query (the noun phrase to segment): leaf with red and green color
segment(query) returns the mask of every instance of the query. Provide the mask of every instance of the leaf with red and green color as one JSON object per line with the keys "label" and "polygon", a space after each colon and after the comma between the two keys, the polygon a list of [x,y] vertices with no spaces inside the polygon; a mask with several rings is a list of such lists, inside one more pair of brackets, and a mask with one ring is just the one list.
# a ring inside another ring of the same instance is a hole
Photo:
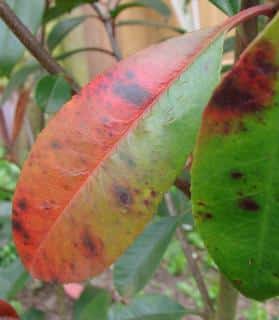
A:
{"label": "leaf with red and green color", "polygon": [[279,133],[278,129],[279,109],[279,83],[278,79],[279,61],[279,14],[274,19],[244,53],[233,69],[224,79],[220,86],[216,90],[204,113],[202,126],[194,156],[194,161],[192,171],[192,195],[195,218],[200,232],[212,256],[222,271],[243,294],[256,299],[262,300],[279,294],[279,256],[278,252],[279,238],[279,219],[278,215],[279,205],[279,196],[278,192],[279,180],[278,160],[279,156]]}
{"label": "leaf with red and green color", "polygon": [[164,194],[182,170],[187,157],[192,150],[199,125],[202,111],[219,79],[224,32],[236,22],[234,18],[223,25],[172,39],[143,51],[117,64],[115,68],[99,76],[61,109],[38,138],[29,157],[24,166],[14,198],[13,207],[13,232],[16,245],[23,262],[32,275],[45,281],[76,282],[101,272],[118,258],[142,231],[151,218]]}
{"label": "leaf with red and green color", "polygon": [[12,319],[19,319],[19,318],[16,312],[12,306],[6,302],[2,300],[0,300],[0,319],[3,318]]}

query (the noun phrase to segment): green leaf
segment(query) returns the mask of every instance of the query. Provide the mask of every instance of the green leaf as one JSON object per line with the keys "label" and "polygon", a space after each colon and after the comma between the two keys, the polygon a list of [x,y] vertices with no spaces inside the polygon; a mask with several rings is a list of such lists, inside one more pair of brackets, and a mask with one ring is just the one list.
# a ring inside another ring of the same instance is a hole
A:
{"label": "green leaf", "polygon": [[107,320],[108,318],[108,311],[111,300],[110,294],[105,290],[88,286],[83,292],[79,299],[74,306],[74,311],[73,315],[75,320],[92,320],[90,319]]}
{"label": "green leaf", "polygon": [[[25,50],[23,46],[4,23],[4,22],[0,20],[0,76],[8,76],[17,62],[21,59]],[[13,10],[25,25],[35,34],[38,29],[40,25],[44,9],[45,1],[43,0],[6,0],[7,3]]]}
{"label": "green leaf", "polygon": [[11,299],[20,291],[21,291],[29,277],[28,273],[25,270],[19,260],[18,258],[16,261],[4,269],[0,267],[0,298],[3,299]]}
{"label": "green leaf", "polygon": [[0,160],[0,189],[2,189],[8,191],[14,191],[16,184],[20,171],[20,169],[14,164],[8,161],[4,160]]}
{"label": "green leaf", "polygon": [[50,51],[53,51],[62,40],[73,30],[88,18],[90,16],[78,16],[80,17],[68,18],[70,19],[65,19],[59,22],[54,26],[49,35],[47,41],[48,47]]}
{"label": "green leaf", "polygon": [[44,312],[41,311],[37,309],[32,308],[28,310],[22,315],[21,320],[43,320],[45,319],[45,315]]}
{"label": "green leaf", "polygon": [[4,91],[0,100],[0,108],[9,97],[11,96],[12,92],[23,86],[25,82],[26,82],[29,75],[39,70],[40,69],[40,65],[39,64],[34,62],[35,63],[31,63],[27,64],[15,72],[11,75],[8,83]]}
{"label": "green leaf", "polygon": [[229,38],[225,39],[224,46],[224,53],[227,53],[233,51],[235,47],[235,36],[230,36],[232,37],[227,37]]}
{"label": "green leaf", "polygon": [[7,239],[10,237],[11,231],[11,227],[10,220],[12,208],[11,206],[11,202],[7,201],[1,201],[0,199],[0,241],[3,239]]}
{"label": "green leaf", "polygon": [[212,3],[218,8],[222,11],[229,16],[232,16],[236,14],[240,11],[240,0],[210,0],[211,4]]}
{"label": "green leaf", "polygon": [[278,129],[279,109],[279,82],[278,78],[279,62],[279,13],[243,54],[238,62],[216,90],[204,113],[202,126],[194,155],[194,160],[192,172],[192,197],[194,214],[198,228],[211,255],[221,270],[244,295],[259,300],[263,300],[279,294],[279,257],[278,253],[279,237],[278,201],[279,171],[279,133]]}
{"label": "green leaf", "polygon": [[186,32],[186,30],[182,28],[177,27],[168,25],[163,23],[159,23],[152,21],[144,20],[140,20],[135,19],[131,20],[121,20],[116,23],[117,28],[118,27],[127,26],[143,26],[160,29],[166,29],[182,34]]}
{"label": "green leaf", "polygon": [[169,299],[168,297],[160,295],[145,295],[140,297],[135,298],[130,304],[125,306],[121,305],[115,305],[110,309],[109,316],[109,320],[177,320],[181,319],[184,315],[189,314],[181,305]]}
{"label": "green leaf", "polygon": [[150,279],[158,266],[180,221],[178,217],[164,217],[150,224],[128,249],[120,259],[116,263],[114,267],[114,285],[122,296],[129,297],[134,295],[143,288]]}
{"label": "green leaf", "polygon": [[38,105],[44,112],[49,113],[53,113],[57,112],[64,103],[68,101],[71,97],[71,88],[69,84],[65,80],[62,76],[47,75],[39,80],[35,92],[35,100]]}
{"label": "green leaf", "polygon": [[75,8],[81,5],[88,3],[92,3],[98,1],[96,0],[56,0],[55,6],[51,6],[46,12],[44,17],[44,21],[47,22],[53,19],[57,18],[62,15],[70,12]]}
{"label": "green leaf", "polygon": [[145,0],[141,0],[139,1],[129,2],[122,4],[118,5],[115,9],[110,12],[111,16],[111,17],[115,18],[123,11],[130,8],[137,7],[142,7],[149,8],[154,10],[160,14],[166,17],[170,16],[171,12],[169,8],[165,3],[164,1],[160,0],[151,0],[153,1]]}

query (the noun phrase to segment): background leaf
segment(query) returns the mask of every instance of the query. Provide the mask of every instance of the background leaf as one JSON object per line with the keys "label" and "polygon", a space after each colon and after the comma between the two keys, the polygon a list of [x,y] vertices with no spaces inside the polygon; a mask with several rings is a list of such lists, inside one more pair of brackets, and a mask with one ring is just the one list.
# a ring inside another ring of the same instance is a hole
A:
{"label": "background leaf", "polygon": [[[22,56],[24,52],[24,48],[22,45],[4,23],[4,22],[0,20],[0,76],[8,76],[17,62],[19,61]],[[44,7],[44,0],[6,0],[7,3],[20,18],[23,23],[35,34],[37,30],[40,25],[43,13]]]}
{"label": "background leaf", "polygon": [[67,19],[65,19],[59,22],[54,26],[49,35],[47,41],[48,47],[50,51],[54,50],[59,43],[72,31],[89,17],[87,16],[78,16],[80,17],[75,17]]}
{"label": "background leaf", "polygon": [[106,320],[108,319],[108,309],[110,304],[111,298],[109,293],[105,290],[88,286],[83,292],[79,299],[74,306],[74,319],[79,320],[87,320],[91,319]]}
{"label": "background leaf", "polygon": [[120,305],[115,305],[110,309],[109,316],[109,320],[173,320],[178,320],[182,318],[188,312],[182,306],[171,300],[168,297],[159,295],[146,295],[144,296],[135,298],[130,304],[126,306]]}
{"label": "background leaf", "polygon": [[28,273],[26,272],[18,258],[14,263],[5,268],[0,268],[0,298],[3,299],[10,299],[14,297],[19,291],[21,291],[29,277]]}
{"label": "background leaf", "polygon": [[134,295],[143,288],[150,279],[154,273],[159,264],[178,225],[179,221],[179,217],[164,217],[150,224],[128,249],[120,259],[116,263],[114,266],[114,285],[122,296],[129,297]]}
{"label": "background leaf", "polygon": [[278,75],[279,63],[279,13],[258,37],[254,43],[245,51],[238,62],[216,90],[209,104],[204,113],[201,131],[194,155],[192,174],[192,197],[195,218],[198,228],[211,255],[221,270],[243,294],[254,299],[263,300],[279,294],[279,257],[277,248],[279,241],[278,199],[277,194],[279,179],[278,161],[279,153],[278,147],[279,89]]}
{"label": "background leaf", "polygon": [[240,11],[240,0],[210,0],[210,2],[211,2],[222,11],[229,16],[232,16],[236,14]]}
{"label": "background leaf", "polygon": [[57,112],[64,103],[71,99],[71,90],[70,86],[62,76],[47,75],[40,79],[37,85],[35,92],[35,100],[38,105],[44,112],[49,113],[53,113]]}
{"label": "background leaf", "polygon": [[21,320],[43,320],[45,319],[45,315],[44,312],[40,311],[40,310],[32,308],[27,311],[22,315]]}
{"label": "background leaf", "polygon": [[153,1],[145,0],[138,0],[140,1],[129,2],[122,4],[118,5],[115,9],[111,11],[111,16],[114,18],[118,16],[121,12],[129,8],[138,7],[143,7],[150,8],[154,10],[160,14],[166,17],[170,16],[171,12],[169,8],[164,1],[160,0],[151,0]]}
{"label": "background leaf", "polygon": [[75,8],[81,5],[88,3],[92,3],[98,1],[96,0],[56,0],[55,5],[55,6],[50,7],[46,12],[44,17],[44,21],[47,22],[53,19],[57,18],[62,15],[66,13],[68,13]]}

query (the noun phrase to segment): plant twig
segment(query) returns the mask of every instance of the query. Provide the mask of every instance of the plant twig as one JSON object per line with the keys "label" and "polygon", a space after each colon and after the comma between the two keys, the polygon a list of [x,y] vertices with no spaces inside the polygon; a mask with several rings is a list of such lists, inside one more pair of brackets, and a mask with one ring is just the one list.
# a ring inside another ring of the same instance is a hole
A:
{"label": "plant twig", "polygon": [[16,36],[19,40],[30,52],[47,71],[52,74],[57,74],[62,73],[71,85],[74,91],[78,91],[79,87],[72,78],[66,72],[52,57],[41,45],[39,41],[34,37],[30,31],[21,21],[4,0],[0,0],[0,16],[7,25]]}
{"label": "plant twig", "polygon": [[122,58],[122,55],[115,37],[114,34],[114,21],[110,18],[112,17],[106,17],[102,12],[96,3],[92,3],[91,5],[92,7],[96,12],[100,19],[103,23],[111,45],[111,48],[114,53],[114,55],[119,62]]}
{"label": "plant twig", "polygon": [[217,308],[215,318],[215,320],[231,320],[235,319],[236,312],[237,308],[238,296],[238,292],[232,285],[225,277],[223,274],[220,274],[219,292],[218,297]]}
{"label": "plant twig", "polygon": [[[211,319],[212,315],[213,315],[214,311],[213,305],[211,300],[203,277],[200,270],[197,262],[194,257],[194,253],[191,246],[188,242],[187,238],[185,237],[181,228],[177,228],[177,237],[181,243],[190,268],[192,274],[196,282],[202,298],[204,303],[205,313],[207,319]],[[165,196],[166,204],[170,214],[171,215],[176,217],[177,213],[172,200],[171,196],[168,192]]]}
{"label": "plant twig", "polygon": [[5,147],[9,150],[10,149],[10,145],[11,143],[8,131],[6,124],[5,118],[4,115],[3,110],[4,109],[0,108],[0,132],[4,141],[4,143]]}

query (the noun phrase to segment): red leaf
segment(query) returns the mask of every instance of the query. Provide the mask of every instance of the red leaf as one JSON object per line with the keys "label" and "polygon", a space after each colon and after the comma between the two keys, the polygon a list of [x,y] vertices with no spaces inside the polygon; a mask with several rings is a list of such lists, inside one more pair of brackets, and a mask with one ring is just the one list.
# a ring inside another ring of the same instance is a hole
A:
{"label": "red leaf", "polygon": [[0,300],[0,320],[3,319],[11,319],[11,320],[15,319],[19,319],[19,317],[13,307],[6,302],[2,300]]}

